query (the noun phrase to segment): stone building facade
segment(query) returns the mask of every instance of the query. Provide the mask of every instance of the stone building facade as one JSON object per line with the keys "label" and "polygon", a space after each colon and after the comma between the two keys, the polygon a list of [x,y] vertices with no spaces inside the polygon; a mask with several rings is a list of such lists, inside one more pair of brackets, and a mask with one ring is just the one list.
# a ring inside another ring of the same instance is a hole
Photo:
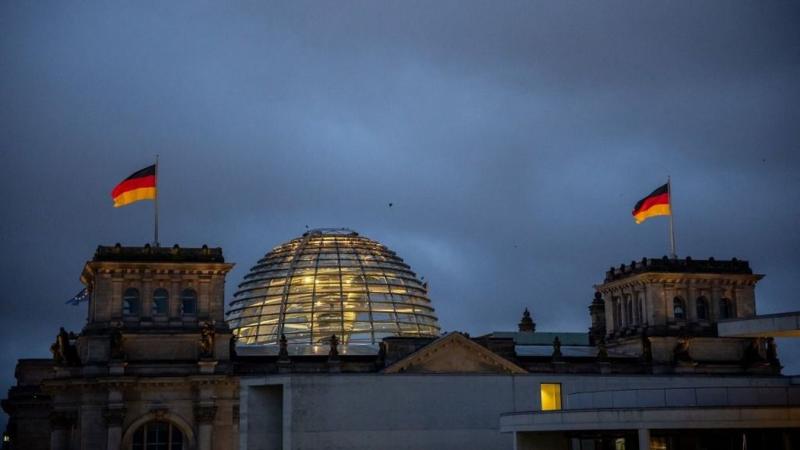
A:
{"label": "stone building facade", "polygon": [[8,434],[13,449],[122,449],[143,448],[152,439],[185,442],[188,447],[205,450],[235,448],[238,438],[238,384],[232,373],[230,350],[231,333],[224,320],[224,278],[233,265],[225,263],[220,248],[194,248],[116,247],[99,247],[93,259],[85,265],[80,279],[91,292],[87,323],[78,335],[61,330],[52,348],[53,360],[21,360],[17,368],[18,386],[12,389],[2,406],[10,415]]}
{"label": "stone building facade", "polygon": [[[16,369],[17,382],[1,405],[10,417],[4,449],[225,450],[342,448],[347,449],[556,449],[561,450],[727,448],[750,438],[748,449],[789,449],[800,445],[800,386],[793,377],[783,377],[774,342],[768,337],[719,337],[718,323],[756,315],[754,289],[761,275],[753,274],[746,261],[648,259],[610,270],[589,304],[589,332],[538,332],[534,317],[526,309],[517,329],[476,336],[455,332],[434,336],[384,336],[373,351],[347,351],[334,334],[310,352],[291,345],[284,336],[274,346],[238,344],[224,316],[224,282],[231,267],[218,248],[115,247],[99,247],[80,277],[91,292],[87,324],[77,335],[62,329],[52,347],[53,359],[21,359]],[[394,259],[390,263],[414,275]],[[404,286],[423,284],[399,281]]]}

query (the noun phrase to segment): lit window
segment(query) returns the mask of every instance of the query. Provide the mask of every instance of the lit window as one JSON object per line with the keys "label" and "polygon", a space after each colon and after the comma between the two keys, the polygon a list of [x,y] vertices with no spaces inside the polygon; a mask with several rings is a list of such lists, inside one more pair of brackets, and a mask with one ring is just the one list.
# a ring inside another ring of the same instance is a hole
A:
{"label": "lit window", "polygon": [[152,315],[166,315],[168,312],[168,303],[169,295],[166,289],[161,288],[154,290],[153,296]]}
{"label": "lit window", "polygon": [[184,289],[181,295],[181,315],[195,315],[197,312],[197,296],[196,292],[192,289]]}
{"label": "lit window", "polygon": [[562,410],[561,395],[561,383],[542,383],[540,388],[541,402],[541,409],[545,411]]}
{"label": "lit window", "polygon": [[139,314],[139,291],[134,288],[129,288],[124,292],[123,299],[122,310],[124,316],[135,316]]}
{"label": "lit window", "polygon": [[666,450],[668,449],[667,442],[667,438],[665,437],[651,437],[651,439],[650,446],[651,450]]}

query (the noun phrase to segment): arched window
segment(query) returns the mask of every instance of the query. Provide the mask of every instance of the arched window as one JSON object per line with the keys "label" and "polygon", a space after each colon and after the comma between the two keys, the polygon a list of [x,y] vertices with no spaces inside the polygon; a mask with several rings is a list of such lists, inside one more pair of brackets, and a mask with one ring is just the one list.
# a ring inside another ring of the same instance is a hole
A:
{"label": "arched window", "polygon": [[720,307],[720,319],[726,319],[734,317],[733,306],[731,300],[726,298],[722,298],[719,305]]}
{"label": "arched window", "polygon": [[154,421],[143,424],[133,435],[132,446],[132,450],[183,450],[185,442],[183,434],[180,430],[169,422],[161,421]]}
{"label": "arched window", "polygon": [[169,294],[167,290],[163,288],[159,288],[154,291],[153,295],[152,314],[157,315],[163,316],[168,314]]}
{"label": "arched window", "polygon": [[197,296],[196,291],[190,288],[182,290],[181,299],[181,315],[197,315]]}
{"label": "arched window", "polygon": [[685,304],[683,300],[679,297],[675,297],[673,300],[673,315],[676,320],[685,320]]}
{"label": "arched window", "polygon": [[708,320],[708,302],[706,297],[702,296],[697,299],[696,304],[696,311],[698,320]]}
{"label": "arched window", "polygon": [[134,288],[129,288],[124,291],[122,306],[122,311],[124,316],[137,316],[140,311],[140,297],[138,289]]}

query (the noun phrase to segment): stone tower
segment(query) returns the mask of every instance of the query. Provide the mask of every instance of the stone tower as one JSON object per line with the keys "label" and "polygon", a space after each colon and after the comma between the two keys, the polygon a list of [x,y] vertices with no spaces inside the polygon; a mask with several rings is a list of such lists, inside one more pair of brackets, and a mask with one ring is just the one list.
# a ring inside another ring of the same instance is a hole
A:
{"label": "stone tower", "polygon": [[226,263],[220,248],[196,248],[124,247],[118,244],[110,247],[100,246],[80,277],[90,293],[87,324],[77,336],[62,329],[52,347],[53,360],[21,360],[17,368],[18,387],[13,387],[2,406],[12,414],[9,426],[15,448],[37,449],[47,442],[52,450],[75,448],[119,450],[125,448],[149,448],[154,439],[169,439],[169,448],[206,450],[235,448],[238,432],[237,382],[230,363],[231,333],[224,320],[224,278],[233,265]]}
{"label": "stone tower", "polygon": [[748,262],[735,259],[725,260],[670,259],[665,257],[660,259],[644,259],[609,269],[602,284],[595,286],[597,294],[592,306],[593,332],[602,328],[594,321],[600,318],[596,307],[603,304],[605,324],[605,338],[611,348],[623,353],[644,355],[662,370],[669,365],[688,371],[709,371],[720,372],[739,371],[743,365],[749,371],[769,373],[781,369],[776,361],[768,361],[767,341],[744,338],[719,338],[716,324],[721,320],[752,317],[756,314],[755,285],[763,276],[752,272]]}

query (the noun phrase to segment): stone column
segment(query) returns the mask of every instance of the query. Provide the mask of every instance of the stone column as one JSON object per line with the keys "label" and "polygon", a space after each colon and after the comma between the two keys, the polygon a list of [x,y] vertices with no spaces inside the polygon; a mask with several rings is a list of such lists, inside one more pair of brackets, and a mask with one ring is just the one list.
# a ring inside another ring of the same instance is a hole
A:
{"label": "stone column", "polygon": [[234,405],[232,408],[232,430],[233,428],[232,436],[233,440],[231,448],[234,450],[238,450],[239,446],[239,436],[240,424],[239,426],[240,418],[240,409],[239,405]]}
{"label": "stone column", "polygon": [[50,447],[51,450],[69,450],[70,434],[70,429],[74,426],[77,416],[77,414],[73,411],[53,411],[50,415],[51,432]]}
{"label": "stone column", "polygon": [[639,450],[651,450],[650,442],[651,438],[649,429],[639,429],[638,432]]}
{"label": "stone column", "polygon": [[195,406],[195,420],[198,425],[197,450],[213,450],[213,424],[217,409],[215,405],[200,404]]}
{"label": "stone column", "polygon": [[122,426],[125,415],[125,411],[124,407],[117,407],[115,408],[107,408],[104,412],[104,417],[107,427],[107,439],[106,450],[121,450]]}

